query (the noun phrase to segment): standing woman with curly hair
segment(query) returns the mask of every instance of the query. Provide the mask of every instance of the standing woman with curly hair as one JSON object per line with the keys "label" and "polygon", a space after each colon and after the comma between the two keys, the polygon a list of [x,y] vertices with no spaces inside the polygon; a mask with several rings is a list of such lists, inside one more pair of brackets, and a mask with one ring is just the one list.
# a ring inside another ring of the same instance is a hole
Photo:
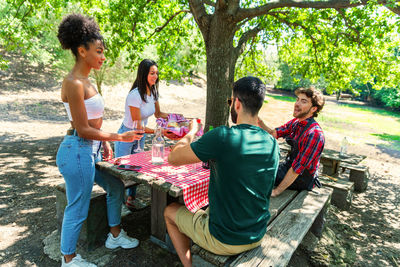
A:
{"label": "standing woman with curly hair", "polygon": [[112,157],[112,150],[107,141],[114,141],[131,142],[142,138],[133,131],[129,131],[121,134],[100,131],[104,109],[104,102],[102,97],[88,79],[91,69],[100,69],[105,59],[103,52],[104,48],[103,38],[100,33],[99,27],[95,21],[80,14],[71,14],[63,19],[58,29],[58,38],[63,48],[71,50],[76,60],[72,69],[64,79],[62,84],[61,97],[66,109],[71,125],[59,148],[57,155],[57,165],[65,181],[68,204],[65,209],[62,227],[61,238],[62,266],[96,266],[84,260],[76,252],[76,246],[82,225],[87,217],[92,189],[94,181],[107,191],[107,210],[110,232],[105,244],[107,248],[134,248],[140,243],[137,239],[129,237],[120,227],[121,217],[121,206],[124,201],[124,184],[118,179],[98,172],[95,168],[95,163],[101,159],[100,149],[103,145],[105,158]]}

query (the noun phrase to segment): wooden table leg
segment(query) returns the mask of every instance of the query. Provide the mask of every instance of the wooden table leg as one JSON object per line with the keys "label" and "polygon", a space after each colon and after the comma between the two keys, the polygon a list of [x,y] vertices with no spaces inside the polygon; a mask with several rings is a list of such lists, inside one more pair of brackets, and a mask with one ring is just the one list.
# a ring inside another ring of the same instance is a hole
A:
{"label": "wooden table leg", "polygon": [[320,162],[322,165],[323,170],[322,173],[330,176],[334,176],[338,174],[339,165],[339,161],[331,159],[321,158]]}
{"label": "wooden table leg", "polygon": [[151,189],[151,235],[159,240],[163,242],[165,242],[166,231],[166,227],[163,214],[165,208],[167,204],[167,193],[159,190],[153,187]]}
{"label": "wooden table leg", "polygon": [[332,173],[333,171],[332,175],[338,175],[339,167],[339,161],[334,160],[332,164],[333,165],[332,168]]}

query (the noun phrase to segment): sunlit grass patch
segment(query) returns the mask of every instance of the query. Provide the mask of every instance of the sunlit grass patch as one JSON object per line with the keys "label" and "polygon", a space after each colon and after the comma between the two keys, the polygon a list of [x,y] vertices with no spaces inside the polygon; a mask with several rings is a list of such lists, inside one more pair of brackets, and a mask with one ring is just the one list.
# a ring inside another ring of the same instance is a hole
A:
{"label": "sunlit grass patch", "polygon": [[400,119],[400,112],[393,111],[387,110],[381,108],[366,106],[355,104],[344,104],[340,103],[339,102],[338,107],[345,109],[347,108],[354,111],[357,110],[361,112],[366,112],[371,113],[376,115],[378,114],[382,116],[391,116]]}
{"label": "sunlit grass patch", "polygon": [[341,127],[346,126],[353,126],[357,123],[352,119],[347,117],[340,116],[336,116],[329,113],[323,113],[318,116],[317,120],[322,123],[333,124],[341,124]]}
{"label": "sunlit grass patch", "polygon": [[289,102],[295,102],[296,100],[296,98],[291,96],[286,96],[274,95],[266,94],[267,98],[271,98],[277,100]]}
{"label": "sunlit grass patch", "polygon": [[397,142],[399,146],[400,144],[400,135],[393,135],[385,133],[381,134],[370,134],[377,137],[378,137],[383,140],[393,142]]}
{"label": "sunlit grass patch", "polygon": [[378,137],[381,140],[386,142],[385,147],[388,148],[395,150],[400,150],[400,135],[395,135],[384,133],[382,134],[372,134],[370,135]]}
{"label": "sunlit grass patch", "polygon": [[351,131],[364,131],[367,135],[376,134],[389,133],[395,135],[400,135],[400,113],[383,110],[378,108],[363,106],[352,104],[342,104],[338,105],[329,103],[318,118],[321,122],[331,125],[336,123],[340,125],[340,128],[344,127]]}

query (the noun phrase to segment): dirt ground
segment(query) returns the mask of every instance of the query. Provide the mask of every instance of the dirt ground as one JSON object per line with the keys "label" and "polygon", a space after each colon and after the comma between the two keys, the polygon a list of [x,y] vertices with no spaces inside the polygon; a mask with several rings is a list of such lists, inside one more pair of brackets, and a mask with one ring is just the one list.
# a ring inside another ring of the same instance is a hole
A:
{"label": "dirt ground", "polygon": [[[0,71],[0,266],[60,266],[59,262],[53,261],[44,254],[42,240],[57,228],[56,218],[54,185],[64,182],[55,164],[55,154],[65,132],[69,126],[67,117],[60,99],[60,82],[52,73],[15,63],[8,71]],[[398,266],[400,262],[399,194],[400,190],[399,157],[398,151],[368,144],[364,144],[350,147],[350,151],[369,156],[365,163],[370,167],[371,177],[367,192],[355,194],[352,207],[347,211],[341,211],[332,206],[328,218],[327,229],[317,248],[311,251],[304,249],[297,249],[291,261],[290,266]],[[179,259],[174,255],[161,249],[149,241],[150,228],[149,224],[150,214],[148,208],[128,218],[123,223],[129,234],[140,238],[141,244],[137,249],[116,251],[117,256],[110,266],[180,266]],[[206,89],[204,80],[198,79],[192,84],[162,83],[160,89],[161,96],[160,100],[162,111],[181,113],[188,117],[199,117],[204,119]],[[103,126],[104,131],[116,131],[121,124],[125,97],[131,85],[127,83],[112,87],[106,86],[102,89],[106,103],[105,118]],[[291,118],[292,103],[278,105],[272,101],[263,108],[261,115],[271,126],[277,126]],[[333,133],[326,133],[328,148],[337,148],[339,138]]]}

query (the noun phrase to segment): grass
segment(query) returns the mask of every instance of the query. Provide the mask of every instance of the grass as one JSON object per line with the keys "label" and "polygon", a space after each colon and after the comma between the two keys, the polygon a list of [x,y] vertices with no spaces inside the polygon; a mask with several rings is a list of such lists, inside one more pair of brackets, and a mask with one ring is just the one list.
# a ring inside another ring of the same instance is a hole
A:
{"label": "grass", "polygon": [[351,128],[355,127],[358,131],[364,131],[368,134],[380,134],[387,133],[393,135],[400,135],[400,114],[372,107],[355,105],[339,105],[332,103],[328,103],[321,114],[319,120],[331,127],[335,127],[335,125],[340,128],[347,127]]}
{"label": "grass", "polygon": [[384,133],[385,134],[371,134],[378,137],[380,138],[383,139],[390,141],[396,141],[400,142],[400,135],[392,135]]}
{"label": "grass", "polygon": [[[287,96],[273,95],[267,94],[266,96],[270,98],[272,98],[276,100],[288,102],[296,102],[296,98],[291,96]],[[267,99],[266,102],[268,102]]]}
{"label": "grass", "polygon": [[389,148],[400,151],[400,135],[393,135],[385,133],[381,134],[370,134],[374,136],[375,136],[381,140],[383,140],[387,142],[388,144],[385,146],[388,148]]}
{"label": "grass", "polygon": [[342,106],[344,108],[350,108],[353,110],[358,110],[362,112],[367,112],[384,116],[392,116],[398,118],[400,121],[400,112],[393,111],[382,109],[384,108],[380,108],[368,106],[364,106],[356,104],[345,104],[341,103],[337,105],[340,106]]}
{"label": "grass", "polygon": [[[331,133],[335,136],[348,136],[356,143],[364,143],[379,144],[400,151],[400,112],[391,111],[380,108],[355,104],[344,104],[327,101],[323,110],[319,115],[317,120],[325,131]],[[286,104],[295,102],[297,98],[289,96],[267,95],[268,98],[278,101],[286,102]]]}

